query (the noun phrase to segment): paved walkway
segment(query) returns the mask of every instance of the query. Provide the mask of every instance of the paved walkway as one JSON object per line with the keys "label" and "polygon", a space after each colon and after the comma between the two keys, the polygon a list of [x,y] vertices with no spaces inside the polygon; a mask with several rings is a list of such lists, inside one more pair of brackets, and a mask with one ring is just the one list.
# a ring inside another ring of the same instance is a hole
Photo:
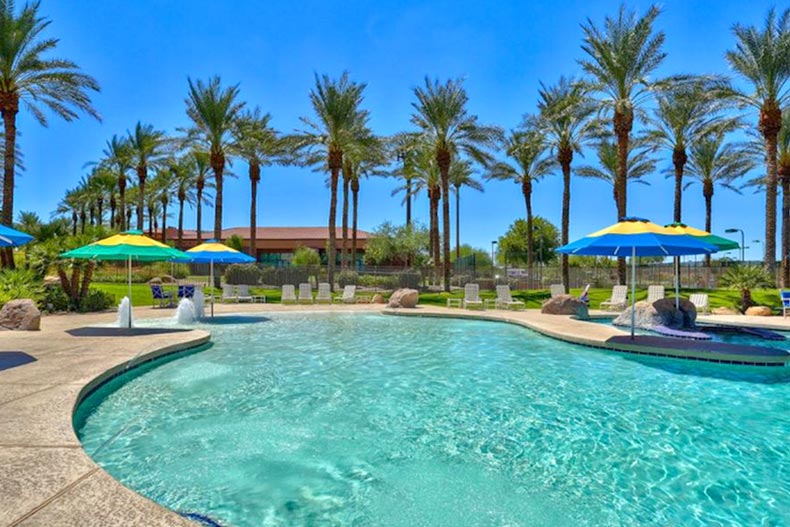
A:
{"label": "paved walkway", "polygon": [[[98,467],[83,451],[72,427],[73,410],[80,397],[98,377],[124,368],[130,359],[135,362],[165,353],[196,346],[209,340],[208,333],[198,330],[107,336],[105,332],[82,331],[78,328],[113,323],[116,314],[60,315],[43,317],[41,332],[0,332],[0,350],[25,352],[37,361],[0,371],[0,526],[72,526],[76,527],[113,526],[191,526],[195,525],[124,487]],[[462,316],[514,322],[562,340],[602,347],[624,334],[621,330],[602,324],[589,324],[561,316],[542,315],[536,310],[516,312],[496,311],[474,312],[465,310],[423,306],[417,309],[395,311],[402,314],[441,316]],[[216,306],[217,314],[232,313],[314,310],[381,311],[382,305],[284,306],[277,304],[234,304]],[[790,330],[790,322],[776,317],[767,320],[756,317],[717,317],[709,320],[720,323],[746,323],[750,325]],[[137,318],[160,318],[173,316],[175,310],[139,308],[134,311]]]}

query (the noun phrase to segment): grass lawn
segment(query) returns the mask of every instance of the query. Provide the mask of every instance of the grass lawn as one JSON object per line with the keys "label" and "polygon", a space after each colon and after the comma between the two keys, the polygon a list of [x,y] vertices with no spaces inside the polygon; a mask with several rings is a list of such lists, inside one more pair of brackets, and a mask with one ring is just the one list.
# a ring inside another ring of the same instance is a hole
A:
{"label": "grass lawn", "polygon": [[[708,294],[711,308],[724,306],[732,308],[739,299],[740,295],[738,291],[721,289],[711,290],[689,289],[683,289],[680,294],[686,297],[693,292],[704,292]],[[513,297],[526,303],[527,308],[540,308],[542,302],[550,297],[549,290],[526,290],[513,292]],[[752,291],[753,298],[756,304],[770,306],[776,310],[781,308],[781,304],[777,290],[773,289]],[[447,298],[463,298],[463,290],[458,290],[451,293],[420,293],[420,304],[445,306]],[[150,287],[146,284],[132,284],[132,302],[134,306],[143,306],[152,305]],[[93,283],[91,287],[107,292],[115,296],[117,302],[127,294],[127,285],[115,283]],[[612,289],[591,289],[589,294],[592,308],[598,308],[601,302],[609,299]],[[281,293],[280,289],[273,289],[251,288],[251,292],[256,295],[265,295],[268,303],[276,303],[280,301]],[[495,298],[495,291],[481,291],[481,298]],[[647,294],[646,290],[637,290],[637,300],[645,299]],[[570,293],[578,297],[581,293],[581,289],[572,289]],[[672,296],[674,292],[667,290],[667,295]]]}

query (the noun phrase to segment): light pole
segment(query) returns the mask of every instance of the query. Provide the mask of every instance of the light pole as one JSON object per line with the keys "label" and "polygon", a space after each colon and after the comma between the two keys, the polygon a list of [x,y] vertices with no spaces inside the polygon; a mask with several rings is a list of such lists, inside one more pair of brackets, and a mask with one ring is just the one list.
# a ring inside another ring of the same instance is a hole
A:
{"label": "light pole", "polygon": [[729,228],[725,230],[725,233],[733,233],[740,232],[741,238],[740,250],[741,254],[741,263],[745,262],[745,254],[744,249],[745,241],[744,230],[737,228]]}
{"label": "light pole", "polygon": [[498,244],[499,243],[495,240],[491,242],[491,250],[492,272],[492,277],[495,273],[495,251]]}

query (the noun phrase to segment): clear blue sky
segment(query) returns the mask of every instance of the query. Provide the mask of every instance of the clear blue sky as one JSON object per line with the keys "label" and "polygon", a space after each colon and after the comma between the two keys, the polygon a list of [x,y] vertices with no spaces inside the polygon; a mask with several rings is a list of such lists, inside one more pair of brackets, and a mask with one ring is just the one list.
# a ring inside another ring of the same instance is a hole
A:
{"label": "clear blue sky", "polygon": [[[52,21],[48,34],[61,39],[58,55],[72,59],[100,82],[102,89],[94,104],[103,117],[101,124],[87,118],[69,124],[52,118],[49,128],[42,128],[23,110],[18,122],[27,170],[17,182],[17,210],[34,210],[47,218],[62,197],[87,172],[83,164],[98,158],[106,140],[114,133],[122,134],[140,119],[170,132],[188,123],[183,109],[188,77],[205,78],[218,73],[226,83],[239,83],[244,100],[273,114],[273,125],[285,132],[300,128],[299,117],[311,114],[308,97],[315,72],[336,76],[347,69],[354,80],[368,83],[364,106],[370,110],[373,131],[383,135],[409,129],[413,88],[427,75],[443,79],[465,77],[471,109],[484,122],[510,128],[519,124],[522,114],[534,111],[539,82],[552,83],[561,75],[579,74],[581,24],[588,16],[598,23],[618,9],[618,2],[595,0],[557,2],[425,2],[397,1],[307,2],[119,0],[43,0],[41,9]],[[734,45],[731,30],[733,23],[761,24],[770,1],[665,1],[657,26],[665,31],[667,58],[659,73],[729,73],[723,54]],[[259,225],[326,225],[329,196],[323,176],[306,169],[275,167],[264,170],[259,196]],[[462,196],[462,241],[486,248],[517,218],[524,216],[523,200],[516,184],[488,183],[484,195],[467,190]],[[613,222],[616,216],[610,188],[602,182],[574,179],[572,186],[571,240]],[[721,234],[726,227],[743,227],[748,241],[763,238],[764,197],[749,192],[742,196],[718,187],[714,199],[713,232]],[[405,217],[399,199],[389,196],[395,181],[381,179],[362,181],[359,228],[372,229],[387,219],[401,224]],[[664,224],[672,219],[672,185],[658,172],[649,187],[635,186],[629,191],[629,212]],[[225,227],[247,225],[249,186],[244,165],[237,161],[232,169],[241,177],[226,182]],[[536,184],[534,199],[535,212],[558,224],[561,204],[561,180],[555,175]],[[694,185],[684,194],[684,221],[702,227],[704,216],[701,186]],[[414,205],[416,218],[427,223],[427,200],[421,196]],[[752,244],[748,257],[761,258],[761,244]],[[628,4],[642,12],[650,3],[639,1]],[[189,212],[186,225],[194,226],[194,214]],[[659,167],[669,167],[669,157],[665,155]],[[575,163],[595,161],[593,154]]]}

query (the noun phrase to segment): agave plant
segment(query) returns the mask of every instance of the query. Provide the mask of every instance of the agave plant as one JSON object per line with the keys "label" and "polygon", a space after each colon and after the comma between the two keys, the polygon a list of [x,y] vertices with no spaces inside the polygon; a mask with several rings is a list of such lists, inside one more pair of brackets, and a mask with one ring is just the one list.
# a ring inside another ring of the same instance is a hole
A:
{"label": "agave plant", "polygon": [[774,281],[764,267],[755,265],[740,265],[730,268],[720,277],[720,285],[730,289],[739,290],[741,294],[740,307],[741,311],[746,312],[744,311],[755,304],[752,299],[751,290],[768,286]]}

